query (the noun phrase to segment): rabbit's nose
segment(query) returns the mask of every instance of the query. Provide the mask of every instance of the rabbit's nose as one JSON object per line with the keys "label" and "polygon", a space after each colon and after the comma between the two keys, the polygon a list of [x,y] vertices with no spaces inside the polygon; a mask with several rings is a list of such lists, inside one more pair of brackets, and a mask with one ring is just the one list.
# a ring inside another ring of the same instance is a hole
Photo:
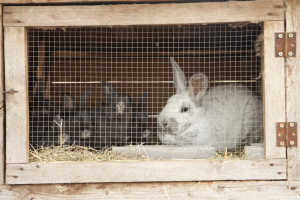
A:
{"label": "rabbit's nose", "polygon": [[125,103],[121,101],[121,102],[118,103],[117,108],[117,112],[119,113],[123,113],[125,109]]}
{"label": "rabbit's nose", "polygon": [[163,119],[160,121],[160,125],[163,127],[161,128],[166,128],[168,125],[168,120],[164,119]]}

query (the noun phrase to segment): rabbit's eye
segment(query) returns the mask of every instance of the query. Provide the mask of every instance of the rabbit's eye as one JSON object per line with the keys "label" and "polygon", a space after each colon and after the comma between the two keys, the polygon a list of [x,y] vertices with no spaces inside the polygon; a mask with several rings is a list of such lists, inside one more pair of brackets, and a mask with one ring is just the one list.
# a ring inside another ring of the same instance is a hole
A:
{"label": "rabbit's eye", "polygon": [[181,110],[182,114],[184,112],[188,112],[189,108],[187,107],[182,107]]}
{"label": "rabbit's eye", "polygon": [[48,115],[48,111],[45,109],[44,108],[43,113],[46,115]]}

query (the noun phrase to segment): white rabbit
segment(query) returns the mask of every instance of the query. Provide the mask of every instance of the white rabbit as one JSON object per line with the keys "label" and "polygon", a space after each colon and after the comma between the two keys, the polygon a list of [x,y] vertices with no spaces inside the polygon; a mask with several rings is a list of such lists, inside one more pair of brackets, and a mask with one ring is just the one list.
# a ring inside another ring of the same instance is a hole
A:
{"label": "white rabbit", "polygon": [[158,137],[164,144],[187,145],[210,146],[214,146],[220,149],[226,148],[231,149],[239,147],[245,142],[261,141],[263,132],[262,127],[262,101],[250,91],[247,87],[237,84],[232,84],[222,85],[211,88],[207,91],[209,81],[207,76],[201,73],[195,74],[190,78],[188,84],[183,71],[172,57],[170,58],[172,66],[174,82],[176,90],[176,94],[170,97],[166,105],[160,113],[158,117]]}

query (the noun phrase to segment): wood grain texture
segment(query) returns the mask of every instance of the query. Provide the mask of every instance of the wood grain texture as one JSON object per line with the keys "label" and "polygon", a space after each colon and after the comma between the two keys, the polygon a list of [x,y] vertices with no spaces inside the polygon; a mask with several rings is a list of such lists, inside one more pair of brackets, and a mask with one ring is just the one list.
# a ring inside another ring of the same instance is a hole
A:
{"label": "wood grain texture", "polygon": [[284,58],[275,58],[275,32],[284,32],[284,21],[269,21],[264,23],[264,37],[263,44],[264,48],[263,53],[263,68],[262,72],[263,76],[263,90],[264,96],[263,101],[264,117],[263,122],[264,120],[265,141],[265,156],[268,158],[286,158],[286,148],[276,147],[276,122],[285,122],[285,89]]}
{"label": "wood grain texture", "polygon": [[180,182],[148,183],[110,183],[88,184],[65,184],[59,185],[55,184],[43,185],[6,185],[1,187],[0,194],[1,197],[6,200],[35,199],[42,200],[71,200],[78,199],[82,200],[99,199],[151,199],[234,199],[273,199],[290,200],[299,199],[299,184],[289,188],[286,181],[227,181],[225,182]]}
{"label": "wood grain texture", "polygon": [[272,20],[284,20],[283,5],[282,0],[268,0],[261,2],[251,1],[241,2],[205,3],[163,4],[145,4],[123,5],[78,6],[29,6],[25,7],[17,6],[8,6],[4,7],[4,26],[44,26],[48,27],[67,26],[99,26],[130,25],[148,25],[171,24],[215,23],[248,22],[256,22]]}
{"label": "wood grain texture", "polygon": [[[4,152],[4,109],[4,96],[1,92],[0,95],[0,185],[4,183],[4,172],[5,166],[4,157],[5,159]],[[3,29],[1,28],[0,30],[0,73],[0,90],[3,91],[4,87],[4,74],[3,51]],[[0,28],[1,26],[2,28],[2,5],[0,5]]]}
{"label": "wood grain texture", "polygon": [[29,136],[28,134],[29,130],[28,125],[28,108],[27,85],[27,69],[26,71],[27,59],[26,50],[27,46],[25,28],[21,27],[13,28],[7,27],[4,31],[4,38],[5,60],[5,84],[6,90],[14,89],[19,91],[13,94],[6,94],[6,163],[26,163],[28,159],[29,152],[28,154],[29,145],[28,140]]}
{"label": "wood grain texture", "polygon": [[[117,2],[122,3],[138,3],[145,2],[149,3],[150,2],[155,3],[170,2],[174,2],[179,1],[177,2],[182,2],[182,0],[116,0],[118,1],[114,0],[0,0],[0,3],[3,4],[48,4],[67,3],[73,3],[71,4],[78,3],[113,3]],[[194,1],[198,1],[196,0],[191,0]]]}
{"label": "wood grain texture", "polygon": [[35,184],[58,183],[84,183],[107,182],[139,182],[174,181],[203,181],[226,180],[282,180],[286,179],[286,159],[262,159],[240,160],[231,160],[175,160],[153,161],[133,161],[123,162],[119,161],[109,162],[74,162],[52,163],[7,164],[6,172],[6,182],[9,184]]}
{"label": "wood grain texture", "polygon": [[[300,53],[299,48],[297,48],[296,57],[292,58],[287,58],[286,61],[286,105],[287,121],[294,121],[299,123],[300,119],[300,78],[299,80],[300,74]],[[297,46],[300,47],[300,29],[299,31],[300,23],[300,1],[292,0],[287,0],[286,3],[287,8],[286,13],[286,32],[296,32],[297,36]],[[290,181],[296,180],[300,182],[300,150],[299,146],[295,147],[288,148],[287,152],[288,158],[288,177]],[[300,140],[299,134],[300,130],[298,126],[298,144]]]}

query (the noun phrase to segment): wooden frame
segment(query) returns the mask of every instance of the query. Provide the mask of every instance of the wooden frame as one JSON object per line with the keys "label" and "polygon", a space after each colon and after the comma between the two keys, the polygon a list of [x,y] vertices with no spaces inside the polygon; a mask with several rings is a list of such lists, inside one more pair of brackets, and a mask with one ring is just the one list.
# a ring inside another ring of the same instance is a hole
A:
{"label": "wooden frame", "polygon": [[168,2],[176,2],[176,1],[180,2],[180,1],[182,2],[183,0],[142,0],[116,0],[118,1],[112,0],[49,0],[51,1],[47,0],[0,0],[0,4],[54,4],[63,3],[70,4],[74,4],[79,3],[77,4],[88,3],[110,3],[114,2],[127,3],[138,3],[145,2],[150,3],[148,2],[154,3],[159,2],[157,3]]}
{"label": "wooden frame", "polygon": [[[4,95],[2,94],[0,94],[0,184],[3,184],[4,182],[4,171],[5,167],[4,144]],[[1,29],[0,32],[0,90],[3,91],[4,89],[4,76],[3,71],[4,73],[3,53],[3,29]],[[0,5],[0,13],[2,17],[2,5]],[[2,25],[2,18],[1,16],[0,25],[1,27]]]}
{"label": "wooden frame", "polygon": [[[4,26],[13,27],[44,26],[48,27],[71,26],[109,26],[142,25],[173,24],[189,24],[198,23],[202,24],[213,23],[250,22],[256,23],[263,21],[270,21],[283,20],[284,15],[283,10],[283,5],[281,0],[271,1],[269,0],[264,2],[251,2],[217,3],[220,7],[223,3],[222,13],[215,9],[215,3],[209,3],[171,4],[146,4],[124,5],[85,6],[60,6],[59,9],[55,6],[47,6],[47,9],[39,6],[35,7],[31,6],[26,7],[10,6],[4,8]],[[224,19],[224,15],[229,16]]]}
{"label": "wooden frame", "polygon": [[52,200],[59,199],[69,200],[80,199],[121,199],[134,199],[138,200],[143,199],[222,199],[283,199],[294,200],[299,199],[299,189],[295,188],[291,189],[287,189],[287,181],[221,181],[219,182],[176,182],[154,183],[111,183],[89,184],[71,184],[55,185],[51,184],[47,185],[8,185],[2,187],[0,193],[2,198],[6,200],[16,200],[21,198],[28,199],[48,199]]}
{"label": "wooden frame", "polygon": [[[152,181],[239,180],[286,180],[287,176],[286,167],[285,148],[276,148],[274,140],[275,122],[285,119],[285,91],[283,71],[284,60],[280,58],[275,61],[274,56],[274,39],[269,32],[276,31],[283,31],[283,23],[284,17],[282,0],[267,0],[262,1],[198,4],[200,3],[184,4],[162,4],[152,5],[148,4],[136,5],[92,6],[64,6],[30,7],[5,6],[3,18],[5,45],[6,89],[17,89],[18,93],[6,96],[7,108],[7,130],[7,138],[6,181],[10,184],[61,183],[100,182],[145,182]],[[264,57],[263,72],[265,80],[264,87],[265,135],[269,139],[265,141],[266,148],[266,159],[241,160],[197,160],[163,161],[122,163],[114,162],[92,163],[60,163],[38,164],[28,163],[28,115],[27,88],[26,27],[46,27],[60,26],[64,27],[83,26],[132,25],[181,24],[208,23],[261,22],[265,21],[264,32],[266,36],[264,42]],[[276,103],[278,110],[272,109],[275,103],[270,100],[275,93],[280,101]],[[273,84],[274,77],[279,79],[278,85]],[[215,6],[217,5],[223,8],[221,13]],[[224,18],[224,14],[228,13],[228,17]],[[73,177],[75,171],[78,177]],[[273,70],[274,66],[280,70]],[[20,99],[27,99],[21,103]],[[255,13],[251,8],[255,8]],[[207,13],[207,9],[212,11]]]}
{"label": "wooden frame", "polygon": [[[299,48],[296,53],[296,58],[286,58],[286,67],[285,71],[286,77],[286,105],[287,121],[295,121],[299,122],[300,118],[299,113],[300,113],[299,102],[300,95],[299,94],[300,80],[299,82],[300,71],[299,67],[300,61],[300,53]],[[286,32],[297,32],[297,43],[296,45],[300,46],[300,37],[299,26],[300,18],[299,14],[300,6],[300,2],[298,1],[286,0],[286,7],[287,9],[286,14]],[[288,177],[289,181],[296,181],[300,181],[300,150],[299,146],[296,148],[288,148],[287,151],[288,161],[289,159],[288,166]],[[299,182],[293,184],[299,186],[300,184]],[[300,140],[298,136],[298,143]],[[299,127],[297,131],[299,132]]]}

